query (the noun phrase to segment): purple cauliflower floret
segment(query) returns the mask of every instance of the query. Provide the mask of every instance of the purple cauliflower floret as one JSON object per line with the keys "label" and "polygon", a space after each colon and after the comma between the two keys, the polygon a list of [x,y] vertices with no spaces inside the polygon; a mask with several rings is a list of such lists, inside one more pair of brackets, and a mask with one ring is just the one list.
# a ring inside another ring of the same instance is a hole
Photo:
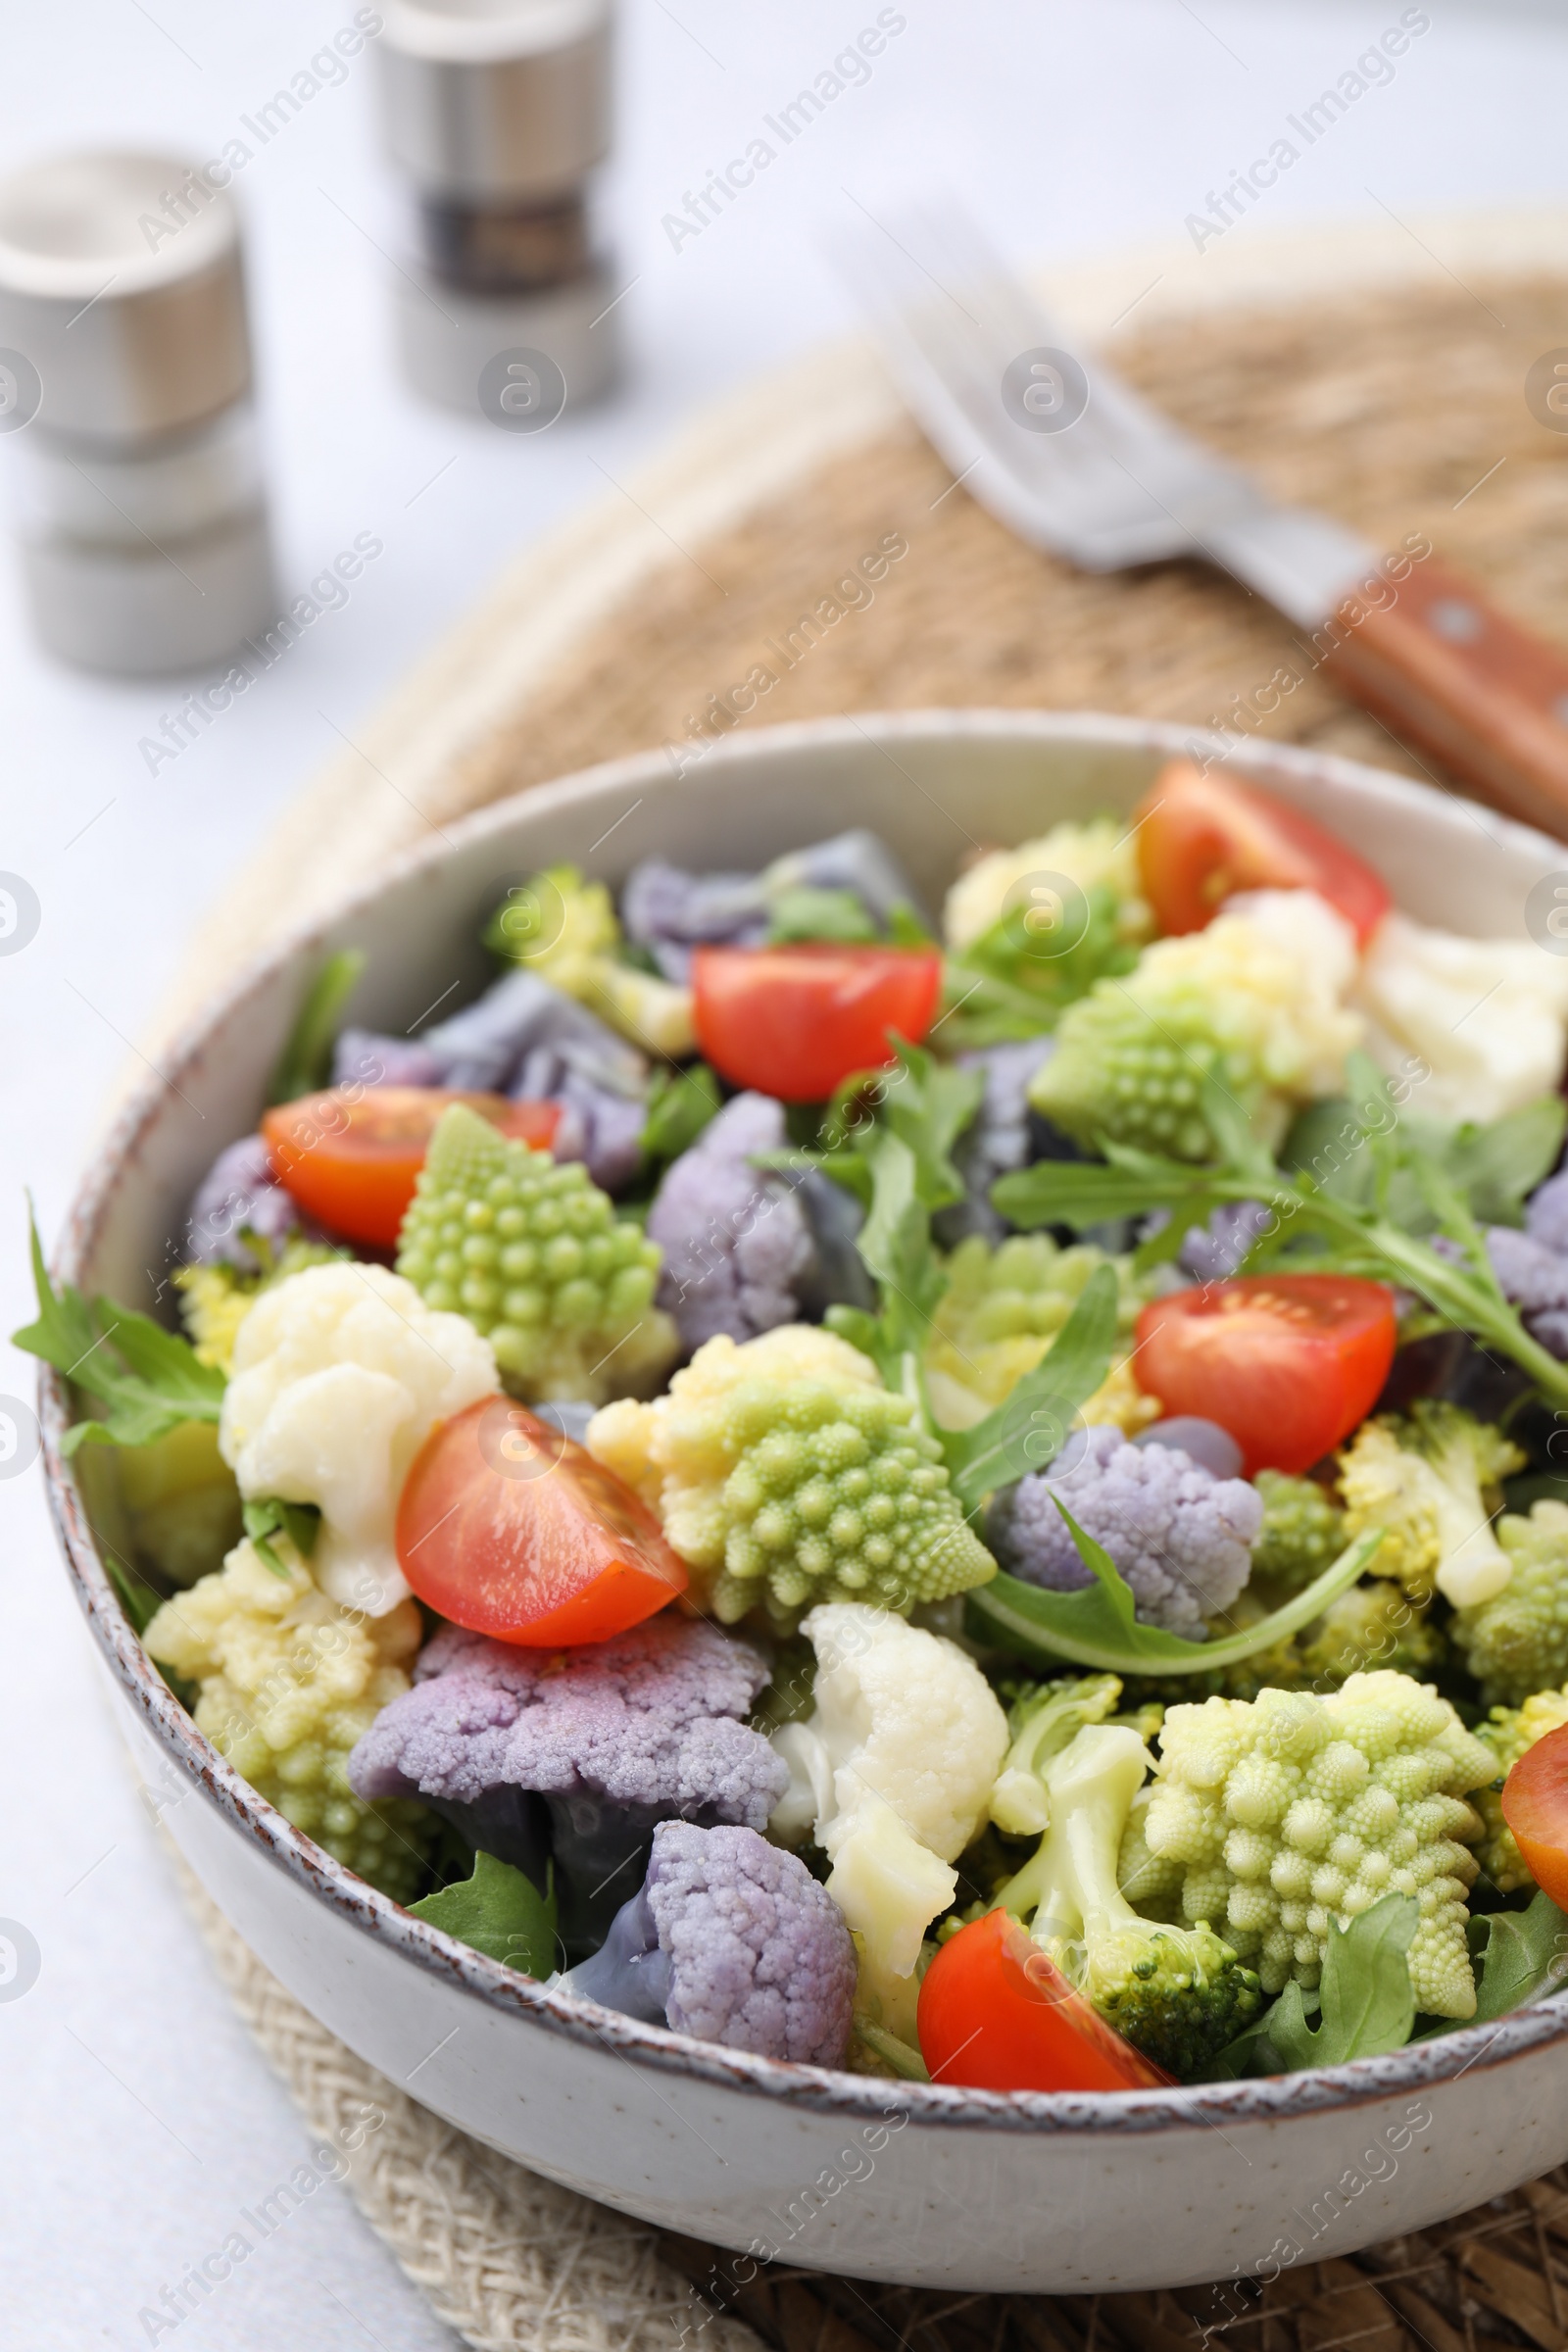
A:
{"label": "purple cauliflower floret", "polygon": [[1255,1488],[1240,1478],[1218,1478],[1178,1447],[1133,1446],[1112,1426],[1076,1430],[1047,1472],[1032,1473],[997,1497],[988,1516],[988,1541],[1003,1566],[1025,1581],[1059,1592],[1083,1589],[1093,1581],[1056,1504],[1057,1495],[1082,1529],[1104,1548],[1133,1592],[1138,1620],[1191,1640],[1206,1639],[1206,1619],[1224,1614],[1243,1590],[1250,1573],[1250,1549],[1260,1531],[1264,1502]]}
{"label": "purple cauliflower floret", "polygon": [[1568,1359],[1568,1170],[1541,1184],[1527,1206],[1524,1231],[1502,1227],[1489,1228],[1485,1238],[1494,1272],[1506,1297],[1515,1305],[1532,1336],[1560,1359]]}
{"label": "purple cauliflower floret", "polygon": [[1054,1049],[1052,1039],[1041,1037],[959,1054],[956,1065],[982,1073],[985,1087],[974,1117],[955,1148],[954,1160],[965,1186],[965,1199],[939,1212],[935,1228],[938,1240],[948,1249],[976,1233],[995,1245],[1010,1230],[990,1201],[991,1187],[1004,1175],[1028,1166],[1033,1155],[1034,1120],[1027,1098],[1027,1085]]}
{"label": "purple cauliflower floret", "polygon": [[1264,1203],[1250,1200],[1220,1203],[1211,1213],[1205,1226],[1190,1227],[1184,1238],[1176,1264],[1196,1283],[1218,1282],[1231,1278],[1264,1229],[1270,1212]]}
{"label": "purple cauliflower floret", "polygon": [[783,1150],[787,1141],[783,1105],[765,1095],[746,1092],[729,1102],[666,1171],[648,1217],[646,1231],[664,1252],[656,1303],[673,1315],[688,1352],[721,1333],[741,1343],[801,1318],[800,1295],[814,1265],[814,1244],[805,1209],[789,1177],[755,1167],[749,1155]]}
{"label": "purple cauliflower floret", "polygon": [[256,1255],[239,1237],[248,1230],[269,1247],[274,1257],[291,1236],[306,1230],[295,1202],[273,1176],[268,1145],[259,1133],[232,1144],[220,1153],[193,1198],[188,1219],[188,1257],[199,1265],[228,1264],[248,1276],[264,1271]]}
{"label": "purple cauliflower floret", "polygon": [[569,1988],[628,2015],[708,2040],[774,2059],[834,2066],[843,2059],[851,2024],[858,1966],[844,1915],[801,1860],[746,1827],[704,1828],[668,1821],[655,1830],[646,1883],[617,1914],[603,1948],[566,1978]]}
{"label": "purple cauliflower floret", "polygon": [[877,926],[885,928],[897,906],[919,910],[911,884],[884,843],[867,829],[856,828],[778,858],[760,873],[694,874],[656,858],[636,866],[623,888],[620,912],[625,937],[650,951],[667,979],[683,985],[688,978],[692,952],[699,944],[760,945],[767,938],[773,906],[785,892],[804,887],[854,893]]}
{"label": "purple cauliflower floret", "polygon": [[647,1857],[653,1827],[664,1818],[763,1827],[785,1784],[787,1771],[765,1739],[742,1722],[768,1676],[760,1653],[707,1622],[665,1612],[603,1643],[558,1651],[512,1645],[455,1626],[443,1626],[419,1655],[413,1689],[385,1707],[348,1758],[349,1783],[363,1797],[416,1796],[447,1816],[470,1843],[519,1867],[542,1885],[546,1855],[553,1853],[562,1904],[561,1933],[569,1952],[595,1946]]}
{"label": "purple cauliflower floret", "polygon": [[447,1084],[441,1059],[419,1041],[355,1028],[344,1028],[334,1046],[331,1085],[438,1087]]}
{"label": "purple cauliflower floret", "polygon": [[337,1043],[333,1083],[407,1084],[504,1094],[514,1099],[560,1102],[564,1116],[551,1148],[556,1159],[582,1159],[595,1183],[613,1193],[637,1174],[647,1111],[648,1066],[645,1057],[586,1008],[535,973],[520,969],[503,977],[472,1004],[412,1041],[346,1029]]}

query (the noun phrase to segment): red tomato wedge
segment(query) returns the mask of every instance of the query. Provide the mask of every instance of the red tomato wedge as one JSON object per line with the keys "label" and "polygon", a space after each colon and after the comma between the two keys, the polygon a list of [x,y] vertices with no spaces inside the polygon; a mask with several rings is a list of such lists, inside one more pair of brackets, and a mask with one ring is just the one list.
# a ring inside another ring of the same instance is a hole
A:
{"label": "red tomato wedge", "polygon": [[495,1095],[405,1086],[350,1087],[327,1090],[268,1110],[261,1123],[275,1174],[304,1211],[330,1231],[352,1241],[383,1248],[394,1247],[437,1120],[450,1103],[464,1102],[508,1136],[537,1149],[549,1149],[560,1121],[560,1104],[548,1102],[513,1102]]}
{"label": "red tomato wedge", "polygon": [[703,1055],[730,1084],[795,1102],[821,1102],[852,1073],[892,1063],[890,1033],[917,1046],[923,1041],[937,1010],[942,981],[942,958],[936,950],[807,943],[768,949],[698,947],[692,962],[696,1031]]}
{"label": "red tomato wedge", "polygon": [[1109,2029],[1013,1917],[997,1909],[967,1926],[940,1948],[921,1983],[916,2027],[922,2055],[936,2082],[1006,2091],[1116,2091],[1166,2086],[1172,2079]]}
{"label": "red tomato wedge", "polygon": [[1568,1725],[1543,1737],[1511,1767],[1499,1798],[1503,1817],[1534,1879],[1559,1908],[1568,1909]]}
{"label": "red tomato wedge", "polygon": [[410,1467],[400,1500],[395,1533],[399,1561],[416,1594],[454,1623],[519,1645],[549,1647],[600,1642],[655,1614],[686,1589],[688,1571],[666,1542],[655,1515],[637,1494],[576,1444],[510,1398],[499,1396],[480,1400],[433,1431]]}
{"label": "red tomato wedge", "polygon": [[1162,1401],[1166,1416],[1195,1415],[1219,1423],[1241,1446],[1247,1477],[1265,1467],[1298,1475],[1322,1457],[1366,1417],[1383,1387],[1395,1354],[1396,1327],[1393,1293],[1383,1284],[1348,1277],[1305,1274],[1245,1277],[1174,1293],[1148,1305],[1139,1317],[1134,1366],[1140,1387]]}
{"label": "red tomato wedge", "polygon": [[1304,815],[1254,787],[1224,776],[1202,774],[1191,760],[1168,763],[1134,812],[1143,889],[1162,933],[1179,934],[1204,928],[1228,895],[1254,889],[1311,889],[1350,922],[1362,948],[1393,903],[1383,878],[1347,846]]}

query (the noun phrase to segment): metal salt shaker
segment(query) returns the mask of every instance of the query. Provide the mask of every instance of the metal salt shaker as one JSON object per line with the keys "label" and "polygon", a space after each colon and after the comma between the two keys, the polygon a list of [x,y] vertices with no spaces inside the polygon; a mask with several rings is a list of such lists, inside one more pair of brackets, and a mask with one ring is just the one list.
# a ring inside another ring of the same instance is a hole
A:
{"label": "metal salt shaker", "polygon": [[378,53],[387,149],[409,182],[416,210],[415,258],[396,285],[397,332],[404,374],[420,396],[518,431],[542,430],[564,410],[608,392],[619,372],[615,288],[593,233],[593,179],[611,144],[612,0],[390,0]]}
{"label": "metal salt shaker", "polygon": [[205,667],[268,623],[276,601],[255,420],[238,213],[231,199],[180,160],[157,153],[90,152],[48,159],[0,181],[0,419],[25,581],[37,633],[52,654],[90,669],[135,674]]}

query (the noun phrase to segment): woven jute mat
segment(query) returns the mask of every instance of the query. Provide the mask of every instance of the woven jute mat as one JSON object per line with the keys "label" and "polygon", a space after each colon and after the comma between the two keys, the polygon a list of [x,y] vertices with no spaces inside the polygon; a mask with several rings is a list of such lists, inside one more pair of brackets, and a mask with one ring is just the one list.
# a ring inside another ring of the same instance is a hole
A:
{"label": "woven jute mat", "polygon": [[[689,722],[760,664],[777,674],[748,724],[875,709],[980,705],[1096,710],[1240,726],[1419,774],[1433,772],[1313,672],[1264,717],[1251,698],[1298,651],[1289,626],[1232,584],[1186,565],[1090,579],[1017,544],[981,513],[904,419],[874,361],[853,346],[813,364],[783,393],[734,403],[678,460],[638,479],[629,514],[609,508],[529,558],[296,808],[213,919],[168,1016],[172,1023],[283,924],[320,910],[463,813],[580,765],[687,736]],[[330,2130],[343,2102],[372,2096],[387,2117],[350,2176],[359,2205],[443,2319],[473,2346],[642,2352],[696,2338],[719,2352],[891,2352],[918,2333],[944,2352],[1089,2352],[1105,2343],[1168,2352],[1216,2336],[1253,2352],[1364,2344],[1373,2352],[1474,2352],[1478,2340],[1568,2349],[1568,2174],[1394,2246],[1287,2273],[1271,2285],[1086,2299],[945,2296],[776,2269],[702,2302],[730,2274],[714,2251],[638,2226],[530,2176],[434,2119],[338,2044],[270,1978],[201,1895],[192,1895],[204,1933],[240,2009],[315,2130]],[[1249,304],[1159,318],[1117,344],[1128,374],[1179,418],[1288,497],[1336,514],[1381,547],[1420,529],[1536,628],[1568,643],[1568,442],[1536,422],[1522,395],[1530,363],[1568,342],[1568,278],[1465,262],[1462,282],[1440,261],[1409,282],[1305,293],[1286,275]],[[849,565],[894,537],[906,544],[868,605],[834,596]],[[841,608],[793,663],[784,648],[800,617]]]}

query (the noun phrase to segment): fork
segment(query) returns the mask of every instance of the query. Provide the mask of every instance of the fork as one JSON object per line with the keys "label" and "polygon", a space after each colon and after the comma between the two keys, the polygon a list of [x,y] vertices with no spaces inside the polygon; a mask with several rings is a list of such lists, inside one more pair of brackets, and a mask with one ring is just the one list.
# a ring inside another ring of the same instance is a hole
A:
{"label": "fork", "polygon": [[899,383],[925,434],[976,500],[1016,535],[1090,570],[1106,571],[1180,558],[1204,560],[1258,593],[1308,637],[1302,653],[1408,741],[1435,755],[1490,802],[1560,835],[1568,834],[1568,659],[1498,611],[1476,584],[1442,561],[1419,531],[1389,557],[1328,517],[1284,504],[1179,428],[1066,332],[1004,266],[958,210],[905,210],[845,241],[836,258],[869,313]]}

